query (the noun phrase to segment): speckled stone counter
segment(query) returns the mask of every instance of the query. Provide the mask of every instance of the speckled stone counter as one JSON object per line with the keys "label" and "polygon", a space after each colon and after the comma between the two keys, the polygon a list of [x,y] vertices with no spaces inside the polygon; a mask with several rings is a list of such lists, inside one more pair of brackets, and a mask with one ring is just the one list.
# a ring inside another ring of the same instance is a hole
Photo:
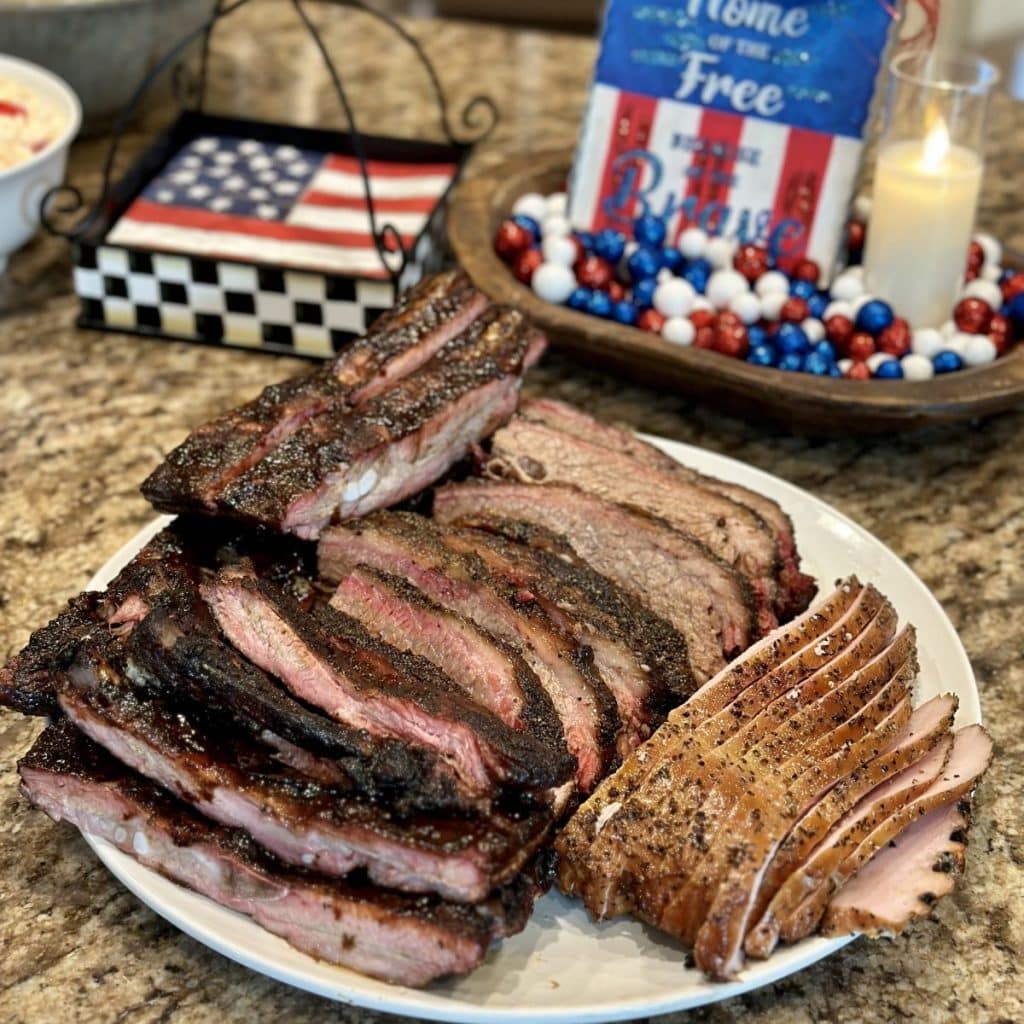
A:
{"label": "speckled stone counter", "polygon": [[[529,389],[577,401],[595,414],[732,455],[804,487],[862,523],[909,562],[933,590],[958,628],[977,673],[986,720],[996,741],[995,763],[979,791],[966,878],[933,915],[897,942],[857,942],[825,962],[770,988],[688,1015],[692,1021],[1024,1021],[1024,782],[1024,444],[1024,412],[946,432],[901,438],[813,443],[620,382],[552,356],[531,376]],[[153,515],[136,491],[139,481],[190,426],[301,367],[297,361],[76,331],[63,246],[41,237],[17,257],[0,285],[0,659],[8,656]],[[30,810],[17,792],[14,762],[36,735],[38,723],[0,712],[0,1020],[8,1024],[91,1022],[215,1024],[378,1020],[375,1014],[332,1005],[249,972],[202,947],[151,913],[105,871],[77,833]],[[478,167],[506,152],[573,140],[595,48],[589,40],[438,22],[414,24],[456,104],[484,89],[502,106],[503,124],[478,158]],[[307,122],[334,122],[338,116],[309,42],[294,28],[284,5],[265,2],[224,28],[216,47],[215,97],[219,108]],[[434,133],[424,77],[386,37],[351,15],[330,17],[328,37],[348,75],[363,122],[404,134]],[[1007,102],[996,104],[982,220],[1023,249],[1024,116]],[[103,144],[92,140],[74,150],[71,175],[87,194],[97,188]],[[154,115],[126,140],[135,153],[161,117]]]}

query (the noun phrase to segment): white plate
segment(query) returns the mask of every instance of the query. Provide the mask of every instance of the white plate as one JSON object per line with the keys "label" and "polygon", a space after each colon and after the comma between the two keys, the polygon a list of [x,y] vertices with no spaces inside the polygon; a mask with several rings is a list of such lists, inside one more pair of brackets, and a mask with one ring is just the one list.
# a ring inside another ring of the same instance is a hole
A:
{"label": "white plate", "polygon": [[[102,841],[87,840],[111,872],[153,910],[202,943],[256,971],[328,998],[381,1011],[447,1021],[585,1022],[626,1019],[678,1010],[724,999],[782,978],[834,952],[849,940],[809,939],[752,965],[732,984],[710,984],[695,970],[685,968],[682,947],[627,919],[595,926],[580,905],[553,892],[540,901],[525,931],[493,948],[484,965],[469,977],[422,991],[389,985],[309,958],[247,919],[164,879]],[[973,672],[954,629],[934,597],[907,566],[869,533],[824,503],[792,485],[733,460],[678,443],[652,438],[663,450],[698,470],[754,488],[779,501],[792,517],[805,570],[816,577],[824,593],[836,578],[853,572],[878,586],[918,629],[921,667],[918,700],[951,690],[960,698],[958,725],[980,721],[980,707]],[[170,518],[166,516],[143,530],[100,570],[89,585],[100,590]]]}

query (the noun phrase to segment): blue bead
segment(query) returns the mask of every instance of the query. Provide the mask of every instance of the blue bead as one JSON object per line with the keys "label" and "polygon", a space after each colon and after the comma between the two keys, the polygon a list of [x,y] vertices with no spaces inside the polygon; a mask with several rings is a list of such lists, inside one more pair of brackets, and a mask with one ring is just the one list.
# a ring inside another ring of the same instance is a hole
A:
{"label": "blue bead", "polygon": [[791,282],[790,289],[790,295],[801,298],[805,300],[809,300],[816,294],[816,287],[814,283],[806,280],[796,280]]}
{"label": "blue bead", "polygon": [[601,317],[607,317],[611,314],[612,308],[612,301],[608,293],[600,290],[594,289],[591,293],[587,307],[587,312],[593,315]]}
{"label": "blue bead", "polygon": [[638,317],[638,309],[633,303],[627,300],[623,300],[613,303],[611,311],[611,318],[619,323],[628,324],[635,324]]}
{"label": "blue bead", "polygon": [[674,274],[678,275],[684,263],[684,258],[681,252],[677,249],[670,247],[666,247],[662,249],[662,265]]}
{"label": "blue bead", "polygon": [[774,350],[771,346],[764,344],[753,346],[746,360],[754,365],[765,366],[774,366],[777,358]]}
{"label": "blue bead", "polygon": [[574,231],[574,235],[588,252],[593,250],[595,241],[595,237],[593,233],[586,231]]}
{"label": "blue bead", "polygon": [[681,276],[690,283],[698,293],[705,293],[708,280],[712,272],[711,264],[702,257],[688,261]]}
{"label": "blue bead", "polygon": [[661,251],[652,247],[640,245],[629,258],[627,264],[631,278],[635,281],[656,276],[662,265],[661,260]]}
{"label": "blue bead", "polygon": [[856,316],[855,325],[857,330],[876,335],[892,323],[894,316],[892,308],[885,302],[881,300],[871,300],[861,306]]}
{"label": "blue bead", "polygon": [[567,304],[570,308],[577,310],[587,310],[589,305],[591,289],[581,286],[573,290],[568,297]]}
{"label": "blue bead", "polygon": [[803,357],[797,353],[786,353],[780,358],[777,364],[779,369],[789,371],[798,371],[802,368],[803,362]]}
{"label": "blue bead", "polygon": [[801,368],[804,372],[814,375],[820,376],[824,376],[828,375],[831,362],[814,350],[804,358]]}
{"label": "blue bead", "polygon": [[776,345],[782,354],[794,354],[802,356],[811,348],[806,334],[798,325],[791,323],[782,323],[778,329]]}
{"label": "blue bead", "polygon": [[528,216],[521,214],[514,214],[512,220],[516,223],[531,232],[534,242],[538,242],[541,237],[541,228],[538,222],[534,219]]}
{"label": "blue bead", "polygon": [[632,300],[635,305],[641,309],[648,308],[652,305],[654,292],[658,283],[655,277],[651,276],[643,279],[638,280],[634,283],[632,291]]}
{"label": "blue bead", "polygon": [[1005,315],[1010,319],[1012,327],[1016,336],[1024,334],[1024,292],[1012,298],[1004,307]]}
{"label": "blue bead", "polygon": [[621,258],[625,249],[626,239],[622,232],[612,229],[606,228],[593,235],[592,248],[595,254],[615,265]]}
{"label": "blue bead", "polygon": [[768,335],[764,327],[757,324],[753,324],[747,327],[747,331],[748,341],[751,349],[766,343]]}
{"label": "blue bead", "polygon": [[936,374],[941,374],[958,371],[962,366],[962,361],[959,355],[950,350],[942,350],[933,357],[933,366]]}
{"label": "blue bead", "polygon": [[835,362],[837,354],[835,348],[832,343],[826,340],[822,340],[815,345],[813,351],[829,362]]}
{"label": "blue bead", "polygon": [[1002,271],[999,277],[998,282],[1000,285],[1004,283],[1014,276],[1018,272],[1015,268],[1006,267]]}
{"label": "blue bead", "polygon": [[878,365],[874,373],[875,377],[881,379],[901,379],[904,375],[902,367],[898,359],[894,358],[883,362]]}
{"label": "blue bead", "polygon": [[811,317],[822,320],[824,312],[830,301],[829,297],[822,293],[816,293],[808,299],[808,307]]}
{"label": "blue bead", "polygon": [[829,376],[835,378],[842,378],[843,376],[842,372],[839,368],[837,364],[834,363],[829,366]]}
{"label": "blue bead", "polygon": [[634,238],[640,245],[661,246],[666,236],[666,226],[663,220],[652,215],[647,215],[637,219],[634,223]]}

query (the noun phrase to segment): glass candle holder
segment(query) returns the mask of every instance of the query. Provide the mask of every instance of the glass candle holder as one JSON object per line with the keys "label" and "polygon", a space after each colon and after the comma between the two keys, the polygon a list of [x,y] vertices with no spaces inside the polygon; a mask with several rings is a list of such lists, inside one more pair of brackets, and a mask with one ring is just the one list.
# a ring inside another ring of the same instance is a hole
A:
{"label": "glass candle holder", "polygon": [[999,76],[993,66],[979,58],[931,53],[909,53],[895,58],[890,66],[864,259],[866,283],[871,293],[887,300],[913,326],[936,326],[949,319],[961,289],[983,171],[982,145],[989,92]]}

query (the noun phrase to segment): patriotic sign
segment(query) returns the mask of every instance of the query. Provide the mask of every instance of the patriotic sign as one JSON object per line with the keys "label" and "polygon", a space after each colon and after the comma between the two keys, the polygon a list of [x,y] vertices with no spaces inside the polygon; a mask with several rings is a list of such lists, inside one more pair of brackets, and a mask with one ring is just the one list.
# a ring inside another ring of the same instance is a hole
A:
{"label": "patriotic sign", "polygon": [[[228,135],[204,135],[181,149],[120,217],[107,238],[113,244],[339,274],[387,277],[372,237],[364,183],[358,162],[353,156],[326,153]],[[395,227],[409,252],[458,171],[454,162],[421,163],[369,160],[368,169],[378,229],[386,222]]]}
{"label": "patriotic sign", "polygon": [[892,6],[879,0],[685,0],[673,3],[609,0],[601,49],[570,182],[570,220],[578,229],[625,228],[639,215],[652,214],[667,219],[670,240],[692,225],[744,242],[767,244],[778,258],[812,257],[827,274],[833,263],[859,162],[866,119],[893,14]]}

